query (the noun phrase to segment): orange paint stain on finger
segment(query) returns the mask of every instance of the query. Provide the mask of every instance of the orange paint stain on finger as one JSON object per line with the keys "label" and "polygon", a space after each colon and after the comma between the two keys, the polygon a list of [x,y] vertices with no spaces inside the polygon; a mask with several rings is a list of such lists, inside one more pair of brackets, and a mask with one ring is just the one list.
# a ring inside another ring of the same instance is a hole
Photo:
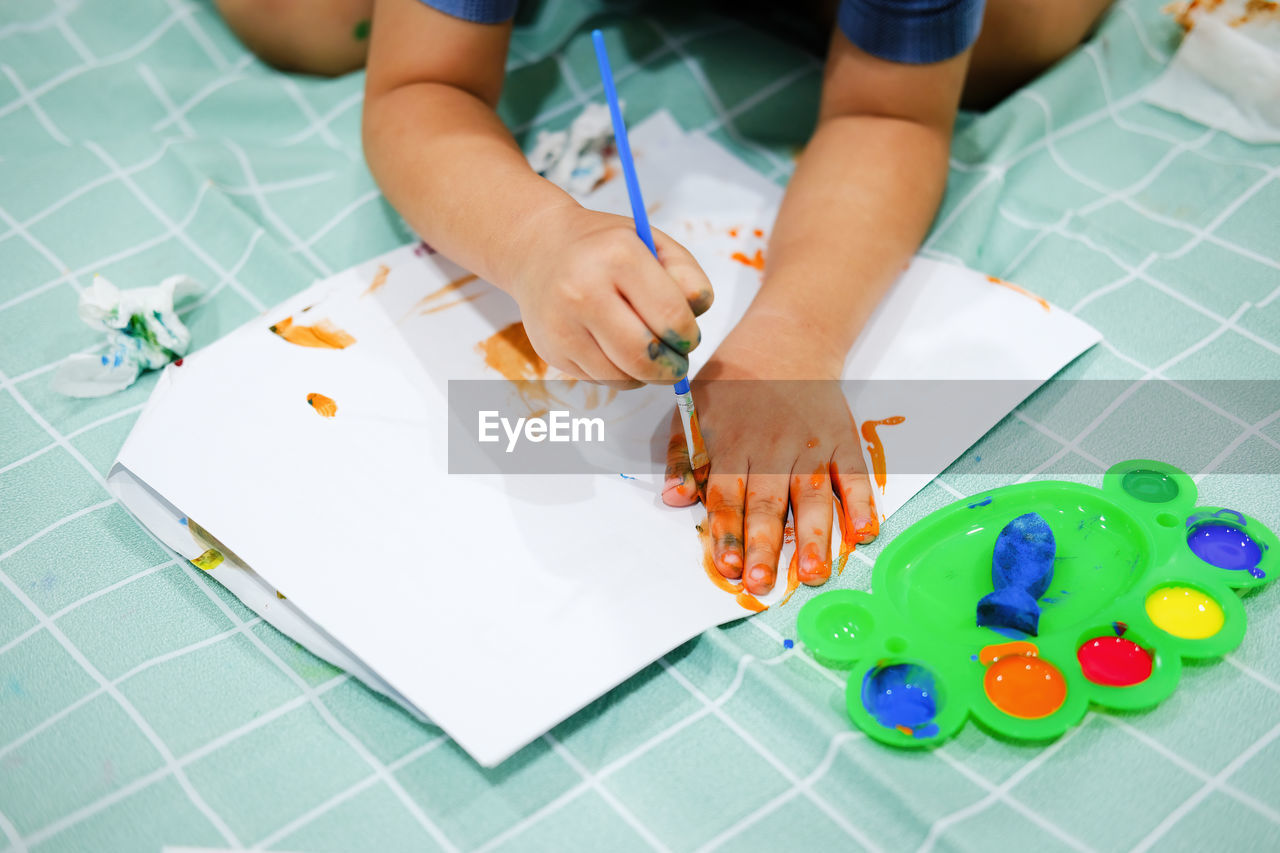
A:
{"label": "orange paint stain on finger", "polygon": [[369,285],[361,296],[366,296],[375,292],[381,288],[386,282],[390,272],[390,268],[385,265],[380,265]]}
{"label": "orange paint stain on finger", "polygon": [[788,568],[786,589],[784,594],[778,603],[780,606],[786,604],[794,594],[800,584],[799,573],[799,553],[798,548],[793,554]]}
{"label": "orange paint stain on finger", "polygon": [[270,326],[269,330],[284,340],[295,345],[315,348],[342,349],[356,343],[356,339],[345,331],[335,326],[326,319],[310,325],[297,325],[290,316]]}
{"label": "orange paint stain on finger", "polygon": [[338,409],[336,402],[332,399],[322,394],[312,392],[306,395],[306,402],[313,407],[318,414],[325,418],[331,418],[335,417]]}
{"label": "orange paint stain on finger", "polygon": [[762,249],[757,249],[753,256],[748,256],[742,252],[738,251],[731,254],[729,258],[746,266],[751,267],[759,271],[763,271],[765,266],[765,259]]}
{"label": "orange paint stain on finger", "polygon": [[902,424],[905,420],[905,416],[895,416],[885,419],[864,421],[860,430],[863,439],[868,442],[867,448],[871,457],[874,479],[882,494],[884,494],[887,481],[887,473],[883,443],[877,432],[877,427]]}
{"label": "orange paint stain on finger", "polygon": [[744,590],[741,583],[736,583],[723,577],[715,567],[712,554],[712,540],[707,527],[705,523],[697,525],[697,529],[703,549],[703,564],[704,572],[716,587],[728,593],[735,595],[735,601],[745,609],[754,612],[761,612],[769,608],[756,598]]}
{"label": "orange paint stain on finger", "polygon": [[1047,300],[1015,284],[1003,280],[993,276],[988,275],[987,278],[990,282],[1007,288],[1015,292],[1032,299],[1038,303],[1045,311],[1050,311],[1051,307]]}
{"label": "orange paint stain on finger", "polygon": [[[864,536],[864,531],[867,525],[856,527],[849,509],[845,505],[842,495],[845,493],[838,465],[833,462],[831,466],[831,476],[836,499],[836,519],[838,523],[841,540],[838,559],[835,567],[837,575],[841,574],[848,561],[848,557],[855,551],[856,547]],[[875,525],[874,519],[870,524]]]}

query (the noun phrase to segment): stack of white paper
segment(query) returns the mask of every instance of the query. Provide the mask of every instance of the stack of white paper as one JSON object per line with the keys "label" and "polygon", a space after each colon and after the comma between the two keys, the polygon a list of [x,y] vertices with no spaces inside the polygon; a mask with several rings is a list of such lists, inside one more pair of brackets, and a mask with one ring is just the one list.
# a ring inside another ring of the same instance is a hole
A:
{"label": "stack of white paper", "polygon": [[[493,765],[677,645],[710,627],[747,615],[734,598],[707,581],[697,534],[701,508],[673,510],[660,505],[661,475],[449,476],[447,380],[497,377],[478,345],[519,319],[511,299],[437,255],[407,246],[321,282],[164,373],[108,479],[121,501],[171,547],[190,559],[215,546],[225,559],[211,573],[265,618],[307,647],[440,725],[482,764]],[[1034,388],[1099,339],[1096,332],[1071,316],[965,269],[917,259],[883,303],[847,363],[846,377],[886,379],[1012,379],[1005,400],[986,395],[967,411],[875,382],[851,406],[859,419],[906,418],[881,434],[889,468],[877,509],[887,517],[930,480],[930,473],[894,474],[894,459],[927,442],[940,472]],[[699,321],[704,334],[695,369],[741,316],[760,282],[757,270],[739,261],[762,249],[782,192],[704,137],[684,136],[668,116],[658,115],[633,130],[639,173],[656,224],[695,253],[716,288],[716,307]],[[624,394],[601,409],[608,421],[621,411],[638,436],[664,435],[673,404],[656,396],[637,412]],[[627,212],[623,182],[612,180],[587,200],[595,208]],[[270,327],[293,335],[304,325],[340,348],[291,345]],[[661,472],[661,442],[652,469]],[[938,422],[951,424],[940,443]]]}

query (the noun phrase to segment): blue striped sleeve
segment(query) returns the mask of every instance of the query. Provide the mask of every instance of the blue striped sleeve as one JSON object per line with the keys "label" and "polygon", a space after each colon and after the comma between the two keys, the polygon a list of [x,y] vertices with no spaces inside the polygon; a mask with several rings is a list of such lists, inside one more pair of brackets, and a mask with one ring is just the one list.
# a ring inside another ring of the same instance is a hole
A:
{"label": "blue striped sleeve", "polygon": [[897,62],[919,64],[938,62],[955,56],[967,49],[978,36],[986,0],[841,0],[837,21],[845,36],[857,47],[880,58]]}
{"label": "blue striped sleeve", "polygon": [[517,6],[517,0],[422,0],[426,5],[454,17],[471,22],[489,24],[505,22],[513,17]]}

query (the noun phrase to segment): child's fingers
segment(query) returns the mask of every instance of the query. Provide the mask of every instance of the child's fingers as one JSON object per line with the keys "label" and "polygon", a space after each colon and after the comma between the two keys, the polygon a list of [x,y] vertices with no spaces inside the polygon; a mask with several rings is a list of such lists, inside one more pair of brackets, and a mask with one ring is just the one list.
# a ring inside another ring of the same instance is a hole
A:
{"label": "child's fingers", "polygon": [[697,489],[690,463],[686,441],[683,432],[682,422],[677,411],[673,415],[666,457],[666,474],[662,496],[663,502],[669,506],[678,507],[691,505],[697,501]]}
{"label": "child's fingers", "polygon": [[838,454],[831,464],[832,487],[838,499],[852,538],[846,545],[870,543],[878,535],[879,529],[873,492],[864,461],[856,444],[846,452]]}
{"label": "child's fingers", "polygon": [[816,586],[825,583],[831,573],[830,542],[833,514],[832,486],[826,461],[808,458],[797,462],[796,471],[808,471],[812,473],[793,473],[790,479],[790,497],[794,515],[796,548],[799,555],[798,566],[800,580],[807,585]]}
{"label": "child's fingers", "polygon": [[675,280],[681,291],[687,304],[695,316],[699,316],[709,309],[714,299],[712,286],[705,273],[691,253],[674,239],[657,229],[653,229],[652,233],[660,262],[670,277]]}
{"label": "child's fingers", "polygon": [[643,323],[662,343],[679,353],[686,355],[697,346],[701,338],[695,315],[685,300],[680,288],[660,265],[646,261],[630,269],[616,280],[618,291]]}
{"label": "child's fingers", "polygon": [[578,377],[593,382],[624,390],[639,387],[645,384],[618,368],[606,355],[589,331],[583,329],[581,336],[573,350],[574,356],[571,363],[583,374]]}
{"label": "child's fingers", "polygon": [[743,578],[746,590],[754,594],[765,594],[772,588],[776,579],[779,554],[783,539],[783,532],[788,504],[788,475],[749,475],[746,486],[745,515],[745,536],[747,545]]}
{"label": "child's fingers", "polygon": [[599,347],[615,366],[630,377],[649,383],[674,383],[688,374],[688,361],[687,357],[656,338],[640,319],[627,301],[618,294],[606,304],[601,313],[590,324],[589,330]]}
{"label": "child's fingers", "polygon": [[[708,479],[706,500],[714,566],[726,578],[736,579],[743,574],[743,533],[745,506],[745,483],[744,476],[732,473],[718,474],[712,473]],[[745,466],[736,466],[718,459],[717,464],[724,471],[745,470]]]}

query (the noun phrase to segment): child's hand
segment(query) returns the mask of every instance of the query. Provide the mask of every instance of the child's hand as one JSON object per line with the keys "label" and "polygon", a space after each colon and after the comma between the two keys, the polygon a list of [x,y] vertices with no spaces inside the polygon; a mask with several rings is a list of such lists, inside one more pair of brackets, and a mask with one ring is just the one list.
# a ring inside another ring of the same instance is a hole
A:
{"label": "child's hand", "polygon": [[[798,330],[767,339],[749,329],[745,319],[708,362],[695,385],[699,421],[712,465],[705,492],[715,568],[726,578],[743,578],[746,590],[757,595],[767,593],[775,583],[788,508],[792,507],[800,581],[819,586],[829,578],[834,494],[849,522],[853,538],[860,544],[873,540],[878,531],[873,498],[853,417],[838,383],[842,360],[812,347]],[[673,420],[663,501],[676,507],[691,504],[698,497],[678,416]]]}
{"label": "child's hand", "polygon": [[653,229],[658,261],[637,236],[631,219],[568,205],[547,215],[554,222],[538,222],[538,233],[550,236],[537,240],[523,267],[516,271],[510,291],[518,303],[529,340],[543,360],[577,378],[633,387],[642,383],[675,383],[688,373],[688,354],[702,339],[695,318],[712,304],[712,286],[692,255],[669,236]]}

